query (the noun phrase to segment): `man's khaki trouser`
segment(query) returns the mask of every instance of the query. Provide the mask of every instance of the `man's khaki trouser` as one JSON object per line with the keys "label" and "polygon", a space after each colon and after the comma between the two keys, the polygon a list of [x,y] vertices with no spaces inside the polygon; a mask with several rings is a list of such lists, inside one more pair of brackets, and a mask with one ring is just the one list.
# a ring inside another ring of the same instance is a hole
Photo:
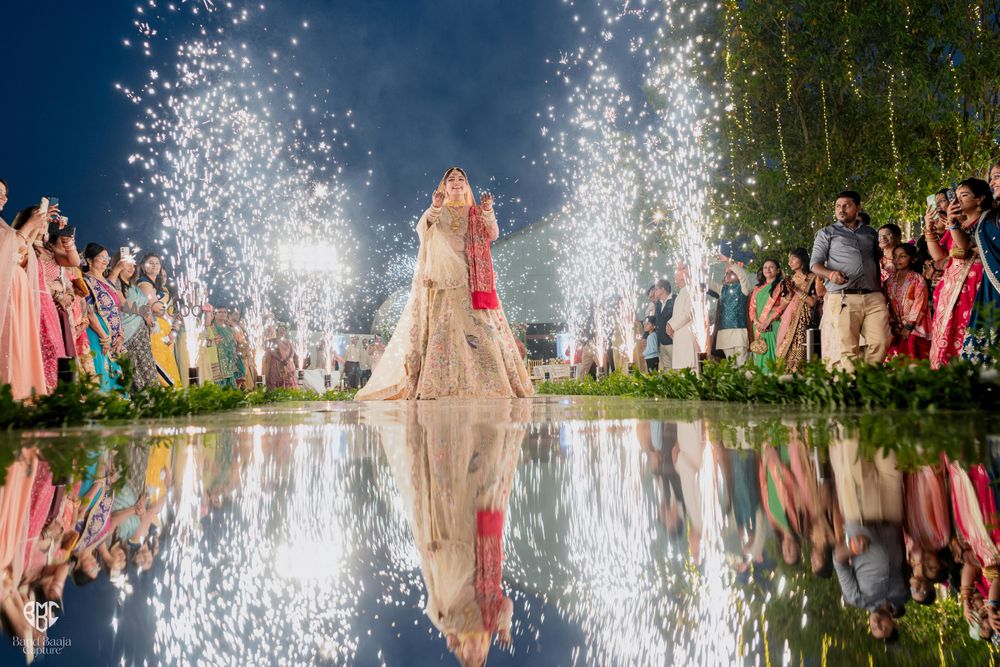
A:
{"label": "man's khaki trouser", "polygon": [[[840,346],[832,355],[824,348],[823,355],[830,367],[839,367],[849,372],[853,370],[855,360],[860,359],[872,364],[881,364],[885,359],[890,336],[888,307],[884,296],[880,291],[867,294],[852,294],[830,293],[826,296],[824,306],[824,318],[829,317],[834,346]],[[863,335],[866,345],[863,357],[861,353],[860,340]]]}

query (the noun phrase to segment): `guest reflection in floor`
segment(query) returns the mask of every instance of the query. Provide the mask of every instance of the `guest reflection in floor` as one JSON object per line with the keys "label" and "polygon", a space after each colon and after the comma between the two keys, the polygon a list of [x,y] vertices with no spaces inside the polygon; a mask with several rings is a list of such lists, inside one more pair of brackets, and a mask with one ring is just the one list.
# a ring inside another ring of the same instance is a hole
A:
{"label": "guest reflection in floor", "polygon": [[701,560],[701,540],[703,528],[703,517],[702,494],[699,475],[702,465],[706,443],[704,422],[677,422],[677,441],[673,446],[671,453],[675,470],[680,480],[681,496],[682,502],[677,505],[686,513],[689,550],[691,557],[696,564]]}
{"label": "guest reflection in floor", "polygon": [[765,445],[761,450],[760,495],[766,516],[778,541],[785,564],[793,565],[801,561],[804,541],[809,543],[810,566],[815,575],[827,577],[832,575],[832,554],[835,541],[835,524],[834,495],[828,475],[821,475],[823,465],[818,471],[819,460],[814,461],[811,451],[806,447],[798,427],[792,425],[788,430],[789,444],[777,446]]}
{"label": "guest reflection in floor", "polygon": [[978,464],[965,467],[952,460],[948,467],[955,532],[952,548],[956,561],[962,564],[959,594],[965,620],[969,625],[971,635],[985,641],[990,640],[995,632],[1000,632],[1000,618],[996,612],[996,606],[989,601],[996,600],[1000,605],[1000,584],[996,584],[1000,567],[1000,528],[997,521],[997,507],[995,495],[986,465]]}
{"label": "guest reflection in floor", "polygon": [[944,463],[936,465],[925,465],[905,474],[905,522],[907,558],[911,570],[910,583],[911,598],[916,603],[928,605],[935,603],[936,597],[934,585],[947,581],[952,560],[949,547],[952,537],[946,467]]}
{"label": "guest reflection in floor", "polygon": [[869,626],[873,637],[888,641],[898,637],[895,619],[903,614],[909,595],[903,572],[903,536],[902,531],[903,509],[902,476],[897,466],[895,454],[880,452],[871,457],[861,455],[857,438],[838,437],[829,449],[840,507],[844,520],[848,544],[839,543],[834,552],[835,567],[845,601],[850,605],[869,611]]}
{"label": "guest reflection in floor", "polygon": [[726,452],[728,466],[731,476],[732,498],[732,524],[739,534],[740,546],[736,568],[738,579],[744,583],[748,582],[752,571],[755,578],[774,568],[774,561],[766,555],[765,548],[766,543],[771,534],[770,525],[761,502],[759,476],[759,455],[743,441],[739,449],[731,449]]}
{"label": "guest reflection in floor", "polygon": [[420,567],[427,590],[426,614],[445,638],[447,646],[462,665],[484,665],[494,636],[504,645],[510,645],[513,603],[502,591],[502,545],[505,514],[523,439],[528,406],[511,400],[474,405],[457,420],[454,414],[416,403],[408,407],[408,423],[405,441],[383,441],[383,446],[407,513],[414,542],[420,555]]}
{"label": "guest reflection in floor", "polygon": [[0,607],[5,628],[22,640],[29,662],[47,634],[29,624],[22,609],[32,601],[42,604],[55,601],[56,617],[61,613],[65,581],[72,573],[74,585],[85,586],[105,573],[118,584],[124,583],[122,577],[132,565],[138,571],[151,569],[156,555],[158,514],[167,502],[170,480],[171,448],[152,446],[147,442],[136,442],[127,448],[124,468],[120,469],[110,450],[94,449],[80,461],[76,472],[55,477],[46,459],[35,448],[23,447],[14,464],[7,469],[5,483],[0,489]]}
{"label": "guest reflection in floor", "polygon": [[685,511],[681,480],[675,467],[675,452],[679,452],[677,445],[677,424],[672,422],[640,421],[637,425],[637,434],[640,446],[645,453],[648,468],[653,477],[659,497],[658,520],[666,530],[669,537],[676,538],[683,534]]}

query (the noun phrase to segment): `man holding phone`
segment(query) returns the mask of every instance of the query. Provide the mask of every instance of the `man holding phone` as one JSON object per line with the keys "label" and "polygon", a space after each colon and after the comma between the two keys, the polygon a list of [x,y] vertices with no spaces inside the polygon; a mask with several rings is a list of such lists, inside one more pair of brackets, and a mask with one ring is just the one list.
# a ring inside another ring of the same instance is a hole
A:
{"label": "man holding phone", "polygon": [[820,230],[816,235],[810,261],[812,270],[825,281],[824,319],[830,317],[835,349],[840,348],[832,355],[824,348],[823,355],[830,367],[838,366],[849,372],[853,371],[855,360],[861,358],[860,339],[863,334],[866,344],[863,360],[871,364],[881,364],[885,358],[889,341],[889,320],[888,307],[881,289],[879,263],[876,258],[877,240],[876,232],[859,218],[861,198],[857,192],[845,191],[838,194],[835,203],[836,222]]}

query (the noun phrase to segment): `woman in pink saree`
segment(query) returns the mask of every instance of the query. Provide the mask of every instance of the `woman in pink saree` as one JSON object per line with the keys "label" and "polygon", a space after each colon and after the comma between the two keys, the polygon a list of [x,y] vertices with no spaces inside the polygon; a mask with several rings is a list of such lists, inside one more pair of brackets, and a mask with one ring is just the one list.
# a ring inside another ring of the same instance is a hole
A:
{"label": "woman in pink saree", "polygon": [[[74,267],[80,265],[80,258],[71,237],[62,236],[60,232],[49,239],[46,234],[37,233],[32,240],[32,251],[36,254],[39,290],[40,342],[47,388],[50,393],[58,383],[58,359],[69,356],[75,356],[75,346],[65,338],[61,312],[65,314],[63,301],[70,286],[64,276],[62,266]],[[11,225],[16,230],[22,230],[40,207],[36,205],[20,210]],[[56,297],[61,300],[57,308]],[[71,346],[67,351],[67,341]]]}
{"label": "woman in pink saree", "polygon": [[887,352],[887,360],[902,355],[915,359],[928,359],[930,344],[929,338],[931,325],[927,283],[923,276],[912,269],[911,265],[916,263],[917,253],[914,245],[905,242],[894,249],[895,272],[884,281],[883,288],[890,310],[890,321],[893,336]]}
{"label": "woman in pink saree", "polygon": [[962,352],[966,332],[983,274],[983,265],[975,247],[976,228],[992,209],[993,197],[989,185],[980,179],[970,178],[960,183],[956,189],[956,197],[948,210],[948,234],[938,243],[934,229],[935,217],[930,210],[925,217],[925,236],[931,256],[934,260],[949,259],[945,273],[934,294],[935,311],[932,325],[930,357],[932,368],[938,368]]}

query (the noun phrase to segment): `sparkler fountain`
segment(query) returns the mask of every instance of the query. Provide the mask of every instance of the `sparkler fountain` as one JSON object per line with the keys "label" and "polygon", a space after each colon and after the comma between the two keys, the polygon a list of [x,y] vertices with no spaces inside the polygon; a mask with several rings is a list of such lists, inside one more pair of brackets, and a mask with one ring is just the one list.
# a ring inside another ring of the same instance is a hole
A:
{"label": "sparkler fountain", "polygon": [[[335,179],[339,170],[333,152],[337,130],[326,125],[333,114],[321,113],[317,122],[287,117],[298,112],[290,86],[303,85],[297,74],[287,76],[278,66],[279,52],[271,52],[260,67],[249,44],[255,43],[251,9],[182,2],[159,8],[154,0],[136,9],[144,56],[151,58],[162,21],[179,20],[177,15],[188,8],[198,37],[177,46],[170,77],[153,68],[139,89],[117,85],[135,105],[144,104],[137,140],[139,147],[128,160],[143,171],[136,183],[126,183],[127,195],[138,205],[151,202],[161,222],[163,254],[172,267],[183,312],[189,362],[196,366],[202,306],[215,297],[245,305],[249,341],[258,352],[258,372],[264,347],[264,317],[273,291],[278,258],[271,252],[280,240],[322,239],[336,236],[344,251],[354,246],[340,203],[347,194]],[[332,288],[337,319],[342,315],[342,282]],[[339,265],[329,255],[312,266]],[[296,312],[315,311],[316,297]],[[276,226],[273,221],[295,221]],[[311,327],[301,326],[303,336]]]}
{"label": "sparkler fountain", "polygon": [[[719,103],[708,82],[707,69],[718,45],[709,44],[699,35],[689,33],[708,17],[709,5],[670,0],[660,3],[598,3],[601,18],[596,30],[580,29],[586,35],[595,35],[597,45],[561,56],[555,72],[569,89],[570,112],[562,114],[550,107],[548,121],[568,120],[568,131],[551,133],[555,155],[562,156],[566,175],[561,179],[570,200],[561,213],[569,242],[561,249],[560,278],[565,300],[565,318],[575,338],[585,331],[602,342],[615,333],[622,354],[630,354],[639,303],[638,274],[649,267],[661,239],[668,239],[674,264],[688,268],[695,314],[694,335],[702,352],[708,351],[708,313],[704,290],[711,256],[707,241],[712,229],[712,179],[719,163],[711,141]],[[630,82],[617,75],[615,64],[623,62],[644,72],[640,81]],[[617,42],[626,43],[627,49],[610,49]],[[603,366],[604,344],[597,350]]]}
{"label": "sparkler fountain", "polygon": [[667,206],[665,220],[670,237],[678,246],[673,254],[687,268],[692,286],[691,295],[695,318],[692,330],[701,352],[708,352],[709,322],[705,290],[699,288],[707,283],[709,266],[712,256],[708,248],[708,236],[712,230],[714,179],[719,161],[712,142],[713,128],[717,127],[719,103],[717,96],[711,90],[706,69],[714,56],[719,44],[708,44],[701,34],[687,35],[690,26],[704,20],[709,5],[670,0],[664,3],[663,23],[657,32],[656,60],[649,63],[645,84],[654,97],[654,119],[645,135],[654,195]]}

